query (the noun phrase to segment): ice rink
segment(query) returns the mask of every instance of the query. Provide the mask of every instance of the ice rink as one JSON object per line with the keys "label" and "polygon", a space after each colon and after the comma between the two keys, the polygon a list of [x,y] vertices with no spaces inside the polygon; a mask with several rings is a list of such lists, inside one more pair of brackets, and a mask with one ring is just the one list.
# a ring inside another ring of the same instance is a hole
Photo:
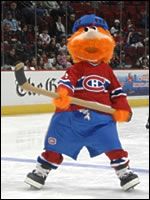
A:
{"label": "ice rink", "polygon": [[139,176],[141,183],[133,190],[129,192],[124,192],[120,187],[120,183],[113,169],[110,167],[108,158],[103,154],[94,158],[90,158],[87,150],[83,148],[80,153],[77,162],[64,155],[64,163],[56,170],[51,171],[47,179],[45,186],[40,190],[36,190],[29,187],[24,181],[26,174],[34,169],[37,156],[41,153],[43,149],[44,137],[52,114],[28,115],[20,116],[2,117],[1,120],[1,198],[4,199],[149,199],[149,132],[145,127],[149,113],[148,114],[149,107],[144,107],[142,108],[133,108],[133,119],[128,123],[119,123],[118,126],[119,135],[121,140],[122,146],[128,151],[130,160],[130,166]]}

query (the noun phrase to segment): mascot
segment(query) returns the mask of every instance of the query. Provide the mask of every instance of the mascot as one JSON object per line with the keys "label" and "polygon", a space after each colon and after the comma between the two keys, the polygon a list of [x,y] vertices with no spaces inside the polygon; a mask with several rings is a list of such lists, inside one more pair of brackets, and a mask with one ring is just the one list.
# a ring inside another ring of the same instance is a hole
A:
{"label": "mascot", "polygon": [[[132,113],[131,109],[127,101],[126,95],[123,91],[121,86],[109,65],[109,63],[113,55],[115,43],[108,29],[108,26],[105,20],[100,17],[99,17],[92,14],[83,16],[74,23],[72,36],[68,40],[67,46],[74,63],[66,72],[63,77],[59,81],[57,91],[60,95],[58,99],[53,99],[57,109],[53,116],[45,138],[45,142],[44,151],[38,157],[36,167],[32,172],[27,175],[25,182],[30,185],[40,189],[45,183],[47,176],[52,169],[57,169],[63,160],[63,154],[64,154],[76,160],[81,148],[86,147],[89,153],[90,157],[94,157],[104,153],[110,160],[110,165],[115,171],[120,181],[121,187],[126,191],[132,188],[139,183],[139,178],[129,167],[128,152],[124,150],[120,142],[116,126],[116,122],[127,122],[131,119]],[[88,109],[75,105],[70,104],[70,96],[90,101],[104,104],[110,106],[116,110],[113,115]]]}

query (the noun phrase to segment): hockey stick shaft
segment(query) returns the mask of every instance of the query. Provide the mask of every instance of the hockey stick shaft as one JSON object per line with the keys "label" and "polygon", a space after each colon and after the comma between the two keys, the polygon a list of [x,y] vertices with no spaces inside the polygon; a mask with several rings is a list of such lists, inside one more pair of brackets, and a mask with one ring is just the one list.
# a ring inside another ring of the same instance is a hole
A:
{"label": "hockey stick shaft", "polygon": [[[27,80],[25,76],[23,66],[24,68],[24,63],[18,63],[15,68],[15,73],[16,79],[21,87],[23,89],[27,91],[31,91],[35,93],[43,95],[49,97],[54,98],[58,98],[59,96],[59,94],[57,93],[48,91],[44,89],[38,88],[34,86],[33,86],[27,82]],[[79,105],[80,106],[91,109],[98,111],[103,112],[110,114],[113,114],[115,111],[115,109],[114,109],[109,106],[102,104],[94,102],[88,101],[73,97],[69,97],[71,98],[71,104]]]}

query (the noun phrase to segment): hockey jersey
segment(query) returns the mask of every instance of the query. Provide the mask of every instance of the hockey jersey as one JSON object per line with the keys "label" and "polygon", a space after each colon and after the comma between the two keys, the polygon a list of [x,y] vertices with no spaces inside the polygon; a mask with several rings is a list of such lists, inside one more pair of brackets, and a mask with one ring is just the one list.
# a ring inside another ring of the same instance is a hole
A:
{"label": "hockey jersey", "polygon": [[[69,93],[69,95],[78,98],[85,100],[104,104],[113,107],[111,108],[126,110],[130,112],[132,112],[127,100],[127,96],[122,89],[122,88],[119,82],[112,69],[108,64],[104,63],[103,63],[96,65],[93,64],[88,62],[83,61],[73,65],[69,68],[67,70],[64,76],[60,79],[58,83],[58,87],[64,87],[68,89]],[[75,110],[81,108],[80,106],[74,105],[70,105],[69,109],[67,110]]]}

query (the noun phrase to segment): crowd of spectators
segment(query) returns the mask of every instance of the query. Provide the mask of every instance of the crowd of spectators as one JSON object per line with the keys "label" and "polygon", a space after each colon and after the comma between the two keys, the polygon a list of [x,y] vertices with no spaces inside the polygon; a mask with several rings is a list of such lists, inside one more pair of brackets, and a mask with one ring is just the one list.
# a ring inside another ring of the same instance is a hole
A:
{"label": "crowd of spectators", "polygon": [[[13,70],[15,62],[18,60],[24,61],[26,70],[45,70],[49,69],[54,70],[60,70],[68,68],[72,65],[72,60],[67,50],[66,43],[68,38],[72,32],[72,26],[76,19],[84,14],[90,13],[94,13],[104,18],[109,23],[110,31],[116,41],[116,45],[113,57],[110,64],[115,69],[119,69],[134,68],[145,69],[149,68],[149,55],[148,57],[149,50],[148,45],[149,39],[148,35],[149,27],[149,19],[146,3],[143,7],[143,1],[136,1],[132,8],[137,10],[137,17],[130,15],[131,13],[126,14],[126,18],[121,20],[119,18],[122,7],[121,1],[46,1],[1,1],[2,14],[1,27],[2,25],[1,43],[1,50],[2,54],[1,63],[1,69],[6,70]],[[114,13],[113,18],[107,15]],[[126,2],[127,6],[131,6],[131,3]],[[118,9],[114,12],[113,6]]]}

